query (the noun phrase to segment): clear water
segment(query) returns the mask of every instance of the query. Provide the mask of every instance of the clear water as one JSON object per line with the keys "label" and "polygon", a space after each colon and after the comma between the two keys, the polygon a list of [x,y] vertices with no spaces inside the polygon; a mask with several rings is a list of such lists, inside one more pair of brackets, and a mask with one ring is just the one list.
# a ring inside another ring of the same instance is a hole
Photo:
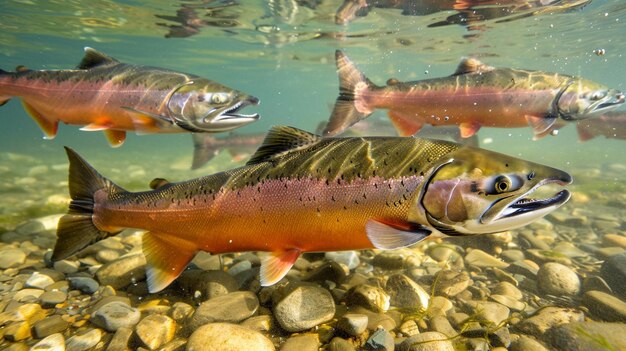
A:
{"label": "clear water", "polygon": [[[19,64],[34,69],[61,69],[74,67],[80,60],[87,45],[125,62],[161,67],[200,75],[256,96],[262,101],[260,106],[245,109],[260,113],[262,120],[238,130],[242,133],[261,132],[273,125],[289,125],[312,131],[328,117],[338,91],[334,52],[342,48],[374,82],[382,83],[392,76],[404,80],[441,77],[452,73],[462,56],[476,57],[493,66],[522,68],[578,75],[626,91],[626,2],[619,0],[595,0],[567,11],[559,8],[519,11],[504,17],[464,24],[433,25],[459,13],[454,10],[445,10],[422,16],[405,16],[400,10],[378,8],[346,25],[335,25],[334,17],[340,1],[248,0],[226,1],[67,1],[7,0],[0,3],[0,67],[9,71]],[[182,180],[235,166],[225,154],[198,171],[187,170],[191,161],[192,147],[189,135],[129,135],[125,145],[116,149],[110,148],[101,133],[80,131],[74,126],[61,126],[55,140],[44,140],[37,125],[15,99],[0,108],[0,150],[3,169],[0,179],[5,185],[0,206],[0,230],[9,230],[27,218],[62,212],[58,207],[41,206],[41,196],[64,192],[65,172],[32,176],[36,182],[21,186],[5,186],[28,176],[31,168],[41,164],[51,166],[65,164],[64,144],[73,147],[97,168],[120,184],[135,189],[144,189],[153,177]],[[584,143],[578,142],[574,126],[567,126],[556,136],[532,142],[530,128],[504,129],[484,128],[478,133],[483,147],[561,168],[572,173],[576,179],[571,188],[599,199],[609,193],[624,202],[626,191],[626,164],[624,141],[600,138]],[[181,6],[194,8],[196,15],[210,24],[201,25],[186,37],[171,37],[170,30],[181,23],[163,17],[174,16]],[[124,175],[139,166],[146,172],[130,180]],[[590,205],[571,201],[568,209]],[[383,111],[372,117],[386,118]],[[42,184],[53,188],[37,189]]]}

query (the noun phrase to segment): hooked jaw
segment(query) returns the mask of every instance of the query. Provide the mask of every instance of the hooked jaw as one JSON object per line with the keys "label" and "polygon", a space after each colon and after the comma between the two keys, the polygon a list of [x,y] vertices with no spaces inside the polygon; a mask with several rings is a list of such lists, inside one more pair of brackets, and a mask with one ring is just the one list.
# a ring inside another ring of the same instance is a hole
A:
{"label": "hooked jaw", "polygon": [[505,226],[510,229],[522,226],[553,211],[568,201],[571,195],[568,190],[561,190],[552,197],[541,199],[530,198],[529,195],[541,187],[548,184],[557,184],[563,186],[570,184],[573,178],[567,173],[563,172],[559,177],[549,178],[542,181],[537,184],[528,191],[515,199],[511,199],[510,197],[504,198],[494,204],[504,200],[510,203],[495,213],[490,212],[496,206],[492,206],[481,216],[480,223],[491,223],[498,227]]}
{"label": "hooked jaw", "polygon": [[238,101],[231,106],[223,109],[219,114],[212,116],[215,110],[209,112],[209,114],[204,118],[200,124],[201,129],[203,125],[210,126],[211,131],[217,132],[228,131],[251,123],[259,119],[260,117],[257,113],[251,114],[244,114],[238,113],[238,111],[249,105],[259,105],[259,99],[252,96],[247,96],[246,98]]}
{"label": "hooked jaw", "polygon": [[624,103],[626,99],[625,94],[621,92],[617,92],[613,94],[610,94],[607,99],[602,100],[598,105],[593,106],[593,113],[598,113],[605,112],[610,109],[612,109]]}

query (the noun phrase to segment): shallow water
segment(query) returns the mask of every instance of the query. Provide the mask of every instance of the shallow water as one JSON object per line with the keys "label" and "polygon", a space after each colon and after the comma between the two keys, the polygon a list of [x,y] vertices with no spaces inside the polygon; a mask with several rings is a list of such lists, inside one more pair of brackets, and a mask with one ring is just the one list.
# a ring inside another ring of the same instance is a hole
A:
{"label": "shallow water", "polygon": [[[405,16],[400,9],[376,8],[343,26],[333,22],[340,1],[5,1],[0,22],[0,67],[8,71],[21,64],[33,69],[64,69],[76,66],[83,54],[82,47],[91,46],[124,62],[161,67],[197,74],[259,97],[262,105],[245,109],[260,113],[262,120],[240,129],[236,133],[260,133],[275,125],[288,125],[312,131],[329,116],[338,91],[334,54],[337,49],[343,50],[371,80],[380,84],[393,76],[402,81],[441,77],[451,74],[463,56],[477,57],[492,66],[522,68],[578,75],[624,92],[626,57],[626,3],[618,0],[592,1],[583,6],[504,11],[506,16],[457,24],[455,19],[482,12],[445,10],[423,15]],[[574,176],[572,200],[539,224],[513,231],[510,239],[483,239],[444,240],[466,259],[462,267],[438,261],[430,254],[437,243],[429,243],[396,253],[404,259],[414,258],[425,264],[401,270],[373,264],[379,252],[360,251],[361,266],[347,271],[352,275],[360,273],[372,280],[371,267],[384,278],[398,272],[408,274],[430,293],[437,268],[468,272],[473,283],[469,296],[448,297],[455,307],[446,316],[453,322],[453,313],[473,314],[463,307],[463,300],[488,300],[502,278],[489,267],[471,265],[466,256],[474,247],[512,263],[501,250],[531,249],[549,251],[553,256],[537,258],[532,251],[524,257],[539,266],[551,261],[564,262],[586,284],[578,295],[555,297],[537,291],[537,277],[502,267],[518,284],[530,309],[514,312],[504,324],[516,346],[517,335],[526,335],[541,341],[549,348],[569,349],[543,332],[530,331],[519,325],[543,306],[570,307],[591,321],[617,322],[624,330],[626,293],[614,287],[599,288],[607,276],[599,271],[603,261],[625,253],[626,163],[623,140],[599,138],[580,144],[572,124],[555,135],[533,142],[530,128],[503,129],[483,128],[478,132],[480,146],[565,170]],[[44,268],[43,253],[52,248],[54,228],[29,233],[23,226],[43,217],[65,213],[67,198],[67,163],[63,146],[71,146],[106,176],[130,190],[144,190],[154,177],[183,180],[220,171],[241,164],[224,151],[200,170],[190,170],[192,145],[189,135],[135,135],[131,132],[122,148],[110,148],[101,133],[80,131],[74,126],[62,125],[55,140],[43,140],[41,131],[15,98],[0,108],[3,126],[0,130],[0,217],[1,250],[18,247],[29,255],[25,262],[2,272],[0,312],[5,316],[16,308],[15,294],[32,273]],[[336,296],[337,317],[305,332],[316,336],[319,347],[330,349],[330,340],[337,336],[360,348],[374,333],[376,327],[355,338],[335,329],[349,302],[339,298],[342,280],[325,279],[314,282]],[[86,307],[111,291],[90,293],[76,293],[60,305],[46,310],[70,320],[70,326],[61,331],[66,339],[98,328],[90,320]],[[132,306],[157,298],[164,306],[182,300],[195,306],[204,301],[172,289],[151,297],[122,287],[112,293],[131,297]],[[400,330],[402,323],[413,319],[421,332],[437,331],[430,319],[392,308],[395,327],[386,329],[397,343],[410,335]],[[614,310],[595,309],[584,303],[584,292],[600,290],[622,301]],[[0,320],[4,336],[0,347],[27,347],[41,340],[35,335],[16,340],[3,331],[18,322]],[[267,297],[272,291],[246,282],[239,290],[253,290],[261,302],[260,316],[275,313],[275,307]],[[260,330],[278,349],[292,335],[275,323],[271,331]],[[189,321],[181,317],[171,349],[183,348],[189,333]],[[289,275],[295,282],[321,265],[322,255],[307,256],[310,264]],[[453,337],[456,349],[481,347],[472,333]],[[120,256],[136,244],[136,236],[128,234],[114,246]],[[89,262],[84,256],[79,271],[89,275],[105,260]],[[93,348],[106,349],[114,332],[104,333]],[[182,26],[181,9],[190,17],[198,17],[201,24]],[[577,257],[562,247],[568,241],[584,253]],[[236,261],[228,255],[223,268],[228,271]],[[388,121],[383,110],[369,118]],[[538,244],[521,237],[522,232],[542,242]],[[151,347],[131,339],[130,347]],[[458,333],[466,329],[466,324],[452,325]],[[620,349],[613,339],[605,349]],[[41,303],[36,297],[19,303]],[[554,251],[568,260],[554,259]],[[577,2],[559,1],[560,6]]]}

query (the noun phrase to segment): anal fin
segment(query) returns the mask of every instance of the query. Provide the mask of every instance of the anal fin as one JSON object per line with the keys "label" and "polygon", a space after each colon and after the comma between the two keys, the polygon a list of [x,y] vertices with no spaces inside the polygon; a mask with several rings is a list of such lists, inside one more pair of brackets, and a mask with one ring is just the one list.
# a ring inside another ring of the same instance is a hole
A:
{"label": "anal fin", "polygon": [[109,129],[105,130],[104,129],[105,138],[106,136],[107,140],[111,146],[115,148],[121,146],[124,142],[126,138],[126,132],[122,130],[118,130]]}
{"label": "anal fin", "polygon": [[386,223],[376,220],[369,220],[366,224],[366,231],[368,238],[377,249],[395,249],[410,246],[428,237],[432,232],[431,230],[424,226],[412,223]]}
{"label": "anal fin", "polygon": [[193,244],[183,239],[167,234],[152,232],[145,232],[142,237],[142,248],[147,261],[147,266],[146,270],[149,293],[155,293],[161,291],[173,282],[182,272],[195,255],[197,251],[197,247]]}
{"label": "anal fin", "polygon": [[22,104],[25,109],[30,116],[36,121],[44,133],[45,134],[44,139],[52,139],[56,136],[58,129],[58,121],[52,121],[48,119],[37,111],[36,109],[26,102],[22,100]]}
{"label": "anal fin", "polygon": [[290,249],[288,250],[272,252],[261,259],[260,277],[261,285],[264,286],[270,286],[281,280],[289,271],[299,256],[301,251],[297,249]]}
{"label": "anal fin", "polygon": [[410,136],[415,134],[422,128],[423,124],[417,120],[416,116],[410,115],[406,115],[400,112],[390,110],[388,113],[389,118],[400,136]]}

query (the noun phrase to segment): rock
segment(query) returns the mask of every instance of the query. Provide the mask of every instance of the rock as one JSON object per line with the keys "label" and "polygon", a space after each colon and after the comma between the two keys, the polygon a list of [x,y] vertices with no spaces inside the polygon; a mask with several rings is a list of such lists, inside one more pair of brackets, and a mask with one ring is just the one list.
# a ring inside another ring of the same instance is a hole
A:
{"label": "rock", "polygon": [[378,350],[393,351],[395,346],[394,339],[390,333],[384,329],[377,329],[368,339],[365,344],[365,350],[372,351]]}
{"label": "rock", "polygon": [[626,303],[618,298],[603,292],[597,291],[590,291],[585,293],[583,299],[583,303],[588,307],[590,312],[602,320],[612,322],[619,322],[626,323]]}
{"label": "rock", "polygon": [[549,250],[550,246],[544,241],[537,237],[532,233],[528,232],[523,232],[519,234],[519,238],[522,239],[526,240],[530,245],[532,247],[536,249],[543,250]]}
{"label": "rock", "polygon": [[541,266],[537,274],[537,284],[540,291],[549,294],[558,296],[563,295],[579,295],[581,288],[581,281],[577,274],[566,266],[558,263],[550,262]]}
{"label": "rock", "polygon": [[507,263],[479,249],[472,249],[465,257],[465,263],[472,266],[484,268],[485,267],[490,267],[505,268],[509,266]]}
{"label": "rock", "polygon": [[373,258],[372,263],[373,265],[387,270],[393,270],[402,269],[404,266],[404,256],[394,251],[382,251]]}
{"label": "rock", "polygon": [[3,335],[6,340],[13,342],[15,342],[27,339],[31,337],[30,324],[26,321],[18,321],[9,325],[2,330]]}
{"label": "rock", "polygon": [[294,332],[306,330],[332,319],[335,313],[335,306],[334,301],[330,293],[325,289],[311,285],[307,285],[289,284],[274,297],[274,315],[281,327],[287,331]]}
{"label": "rock", "polygon": [[428,309],[430,296],[423,288],[410,278],[403,274],[396,274],[389,277],[384,290],[390,295],[390,305],[401,308],[408,308],[418,310],[416,311]]}
{"label": "rock", "polygon": [[451,245],[433,245],[428,248],[428,255],[436,261],[439,262],[454,262],[462,256],[457,252],[455,247]]}
{"label": "rock", "polygon": [[349,270],[353,270],[360,264],[360,260],[358,255],[356,251],[340,251],[336,252],[325,252],[325,258],[344,265],[348,267]]}
{"label": "rock", "polygon": [[525,251],[528,257],[535,262],[542,263],[546,263],[550,262],[559,263],[563,265],[568,266],[572,265],[572,261],[565,255],[555,251],[551,250],[542,250],[530,249]]}
{"label": "rock", "polygon": [[95,257],[99,262],[104,263],[112,262],[120,257],[120,253],[116,250],[106,249],[102,250],[100,250],[97,252]]}
{"label": "rock", "polygon": [[273,321],[272,316],[266,315],[257,316],[251,317],[242,322],[240,325],[259,332],[268,332],[274,328],[274,324]]}
{"label": "rock", "polygon": [[432,331],[438,332],[445,335],[450,338],[457,336],[459,334],[452,326],[448,320],[445,316],[435,316],[429,319],[429,329]]}
{"label": "rock", "polygon": [[76,289],[86,294],[90,295],[96,292],[100,286],[97,281],[89,277],[71,277],[67,279],[69,280],[71,289]]}
{"label": "rock", "polygon": [[626,249],[626,236],[622,235],[614,234],[608,233],[610,234],[605,234],[603,237],[603,241],[609,246],[618,246],[623,248]]}
{"label": "rock", "polygon": [[129,342],[133,334],[133,330],[129,328],[121,327],[117,329],[117,330],[113,336],[106,349],[106,351],[125,351],[129,350]]}
{"label": "rock", "polygon": [[72,274],[78,272],[79,266],[79,262],[77,261],[65,259],[66,260],[62,260],[54,262],[53,265],[54,269],[59,272],[66,274]]}
{"label": "rock", "polygon": [[28,279],[25,283],[25,287],[30,288],[44,289],[48,286],[54,283],[54,280],[50,277],[48,275],[42,274],[38,272],[34,272]]}
{"label": "rock", "polygon": [[30,351],[65,351],[66,349],[65,339],[61,333],[57,333],[48,336],[44,338],[35,344],[30,348]]}
{"label": "rock", "polygon": [[302,277],[302,281],[313,282],[320,282],[331,281],[339,285],[346,277],[348,273],[344,267],[340,264],[336,262],[332,261],[327,261],[322,264],[316,267]]}
{"label": "rock", "polygon": [[96,273],[96,276],[101,285],[109,285],[116,289],[123,288],[133,283],[140,281],[145,280],[146,275],[146,260],[143,253],[139,253],[121,257],[114,261],[105,264],[100,267]]}
{"label": "rock", "polygon": [[145,346],[151,350],[154,350],[171,341],[174,337],[176,326],[176,322],[169,317],[159,314],[151,314],[140,321],[137,325],[135,331],[138,337]]}
{"label": "rock", "polygon": [[510,273],[516,274],[520,274],[526,277],[530,278],[535,279],[539,268],[535,262],[526,259],[525,260],[513,262],[507,269]]}
{"label": "rock", "polygon": [[368,318],[368,322],[367,329],[370,331],[374,331],[378,329],[382,328],[386,330],[393,330],[397,327],[397,322],[390,315],[383,313],[377,313],[363,307],[358,306],[350,308],[351,313],[354,313],[366,315]]}
{"label": "rock", "polygon": [[60,315],[52,315],[35,323],[32,327],[32,333],[34,338],[44,338],[53,334],[60,333],[64,331],[69,327],[69,323],[63,319]]}
{"label": "rock", "polygon": [[26,258],[26,254],[21,249],[13,248],[4,249],[0,250],[0,269],[5,269],[15,267],[17,267],[25,262]]}
{"label": "rock", "polygon": [[23,289],[18,291],[13,295],[13,299],[14,301],[25,302],[36,302],[39,298],[44,292],[43,290],[39,289]]}
{"label": "rock", "polygon": [[430,302],[429,308],[427,312],[431,316],[442,315],[446,315],[453,307],[452,302],[446,298],[442,296],[434,296]]}
{"label": "rock", "polygon": [[238,323],[256,314],[259,308],[259,301],[254,293],[247,291],[238,291],[215,297],[202,303],[196,310],[192,316],[189,323],[190,328],[194,330],[203,325],[215,322],[225,322]]}
{"label": "rock", "polygon": [[450,338],[445,335],[438,332],[425,332],[408,338],[401,343],[399,347],[399,351],[454,351],[454,348]]}
{"label": "rock", "polygon": [[238,274],[252,269],[252,263],[249,261],[246,260],[238,262],[230,267],[229,268],[227,272],[230,275],[234,277]]}
{"label": "rock", "polygon": [[442,270],[437,273],[434,279],[435,283],[435,295],[442,295],[448,297],[452,297],[457,295],[468,287],[471,281],[471,280],[467,272],[458,272],[447,270]]}
{"label": "rock", "polygon": [[360,314],[349,313],[342,316],[337,323],[337,329],[345,333],[350,336],[358,336],[362,334],[367,328],[368,324],[368,318],[366,315]]}
{"label": "rock", "polygon": [[463,301],[462,303],[467,313],[473,316],[482,323],[486,323],[486,326],[496,326],[500,324],[509,317],[510,309],[498,303],[485,301]]}
{"label": "rock", "polygon": [[223,271],[217,270],[206,271],[196,270],[185,270],[176,281],[176,284],[184,291],[188,292],[189,295],[193,295],[199,292],[201,299],[205,301],[220,296],[237,291],[239,287],[239,285],[233,276]]}
{"label": "rock", "polygon": [[399,330],[402,334],[408,337],[415,335],[420,333],[419,328],[415,320],[410,319],[405,321],[400,325]]}
{"label": "rock", "polygon": [[576,322],[557,326],[549,330],[545,335],[543,339],[547,341],[555,350],[566,351],[594,351],[617,350],[626,350],[626,325],[622,323],[607,323],[588,321],[586,322]]}
{"label": "rock", "polygon": [[599,291],[611,294],[612,290],[606,282],[605,280],[598,276],[588,276],[583,279],[582,286],[582,291],[584,292],[595,291]]}
{"label": "rock", "polygon": [[519,250],[504,250],[501,254],[502,259],[510,263],[512,262],[524,260],[525,258],[523,251]]}
{"label": "rock", "polygon": [[582,321],[584,320],[584,314],[577,310],[568,308],[546,307],[537,311],[533,316],[522,321],[514,326],[519,330],[525,333],[538,337],[545,333],[549,328],[563,324]]}
{"label": "rock", "polygon": [[89,331],[79,335],[74,335],[67,339],[66,344],[66,351],[85,351],[90,349],[94,347],[101,340],[102,336],[102,331],[99,329],[93,329]]}
{"label": "rock", "polygon": [[510,310],[518,312],[525,310],[528,306],[524,303],[517,300],[512,297],[505,295],[503,295],[493,294],[489,296],[489,299],[496,302],[501,304],[509,308]]}
{"label": "rock", "polygon": [[602,277],[609,285],[617,296],[626,296],[626,254],[619,254],[610,257],[602,264],[601,268],[600,273]]}
{"label": "rock", "polygon": [[122,327],[127,328],[133,328],[139,321],[140,317],[140,313],[137,309],[130,306],[129,305],[119,301],[114,301],[103,305],[96,310],[91,319],[92,323],[110,332],[115,332],[117,329]]}
{"label": "rock", "polygon": [[279,351],[318,351],[319,347],[319,339],[317,335],[311,334],[303,334],[289,337],[281,347]]}
{"label": "rock", "polygon": [[390,298],[384,290],[367,284],[362,284],[351,288],[346,294],[345,299],[347,306],[361,306],[375,312],[383,312],[388,310],[390,306]]}
{"label": "rock", "polygon": [[67,294],[62,291],[54,290],[56,291],[47,291],[40,295],[39,300],[43,308],[52,308],[61,303],[65,302],[67,298]]}
{"label": "rock", "polygon": [[549,351],[546,347],[538,341],[530,337],[523,335],[516,339],[517,340],[512,341],[509,350],[512,351]]}
{"label": "rock", "polygon": [[187,351],[238,351],[242,350],[253,351],[271,351],[275,350],[274,346],[271,341],[260,333],[247,328],[232,324],[224,323],[211,323],[202,326],[195,330],[189,338],[186,348]]}
{"label": "rock", "polygon": [[512,298],[517,300],[521,300],[523,298],[523,294],[522,293],[517,287],[512,284],[508,282],[501,282],[497,284],[496,284],[492,290],[492,294],[496,294],[508,296]]}
{"label": "rock", "polygon": [[334,337],[331,341],[328,346],[328,351],[356,351],[355,347],[348,341],[344,339],[338,337]]}
{"label": "rock", "polygon": [[175,302],[172,306],[169,312],[169,314],[175,321],[180,322],[184,320],[190,316],[194,311],[194,308],[190,305],[186,303],[182,302]]}

